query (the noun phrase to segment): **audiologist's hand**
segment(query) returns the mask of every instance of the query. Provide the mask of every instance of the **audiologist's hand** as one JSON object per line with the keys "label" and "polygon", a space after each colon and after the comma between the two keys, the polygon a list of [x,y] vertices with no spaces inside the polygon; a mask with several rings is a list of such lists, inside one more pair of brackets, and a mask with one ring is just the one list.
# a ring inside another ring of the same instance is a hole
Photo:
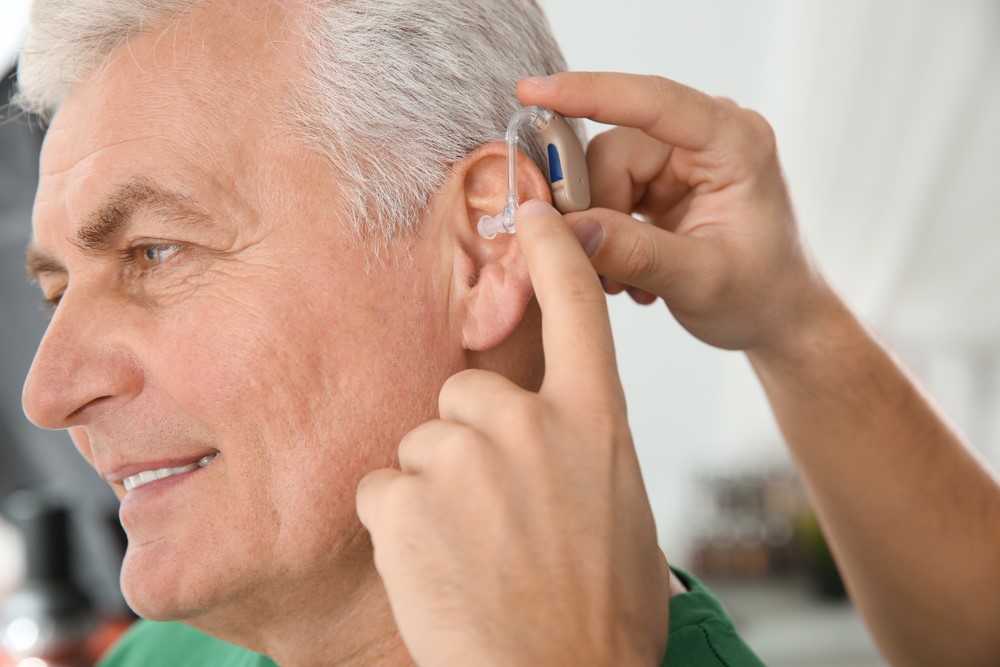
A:
{"label": "audiologist's hand", "polygon": [[[596,137],[587,156],[597,208],[567,217],[601,274],[636,288],[629,291],[642,303],[660,295],[685,328],[709,344],[745,350],[765,391],[851,595],[889,664],[909,665],[998,665],[1000,597],[983,593],[997,588],[1000,553],[1000,478],[944,416],[894,357],[823,281],[800,240],[769,126],[759,115],[665,79],[621,74],[565,73],[549,79],[521,82],[518,92],[523,103],[549,106],[564,114],[625,126]],[[642,213],[646,223],[630,217]]]}
{"label": "audiologist's hand", "polygon": [[399,447],[400,470],[378,470],[363,478],[357,493],[358,515],[371,534],[377,568],[385,584],[401,636],[418,665],[659,665],[666,647],[668,626],[668,577],[627,422],[624,397],[617,370],[606,303],[599,279],[572,231],[555,210],[541,202],[529,202],[518,210],[517,235],[543,315],[545,378],[539,393],[527,392],[498,374],[469,370],[451,377],[439,396],[440,419],[423,424],[405,436]]}
{"label": "audiologist's hand", "polygon": [[[621,126],[595,137],[588,150],[593,210],[566,216],[584,242],[610,293],[627,287],[635,300],[646,304],[661,296],[681,324],[702,341],[727,349],[773,351],[783,348],[815,310],[831,302],[829,289],[814,268],[801,241],[777,155],[773,131],[759,114],[660,77],[624,74],[575,72],[522,81],[517,91],[522,103],[547,106],[567,115]],[[645,223],[631,216],[640,213]]]}

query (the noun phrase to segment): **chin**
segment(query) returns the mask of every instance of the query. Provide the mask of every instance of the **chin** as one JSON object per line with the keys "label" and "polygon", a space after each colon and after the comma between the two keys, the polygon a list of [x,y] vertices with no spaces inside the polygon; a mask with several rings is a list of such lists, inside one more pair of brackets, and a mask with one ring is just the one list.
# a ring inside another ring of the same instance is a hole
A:
{"label": "chin", "polygon": [[129,548],[122,565],[120,583],[123,595],[130,608],[140,617],[154,621],[173,621],[193,619],[218,606],[225,597],[222,582],[217,569],[208,563],[200,562],[189,553],[183,554],[181,549],[172,548],[161,541],[138,549]]}

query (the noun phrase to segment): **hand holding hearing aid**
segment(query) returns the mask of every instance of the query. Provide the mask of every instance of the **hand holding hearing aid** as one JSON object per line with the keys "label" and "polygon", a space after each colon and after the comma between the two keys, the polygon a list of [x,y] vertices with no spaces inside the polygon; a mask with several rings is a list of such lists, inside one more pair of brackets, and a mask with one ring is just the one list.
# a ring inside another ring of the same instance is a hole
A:
{"label": "hand holding hearing aid", "polygon": [[596,273],[560,214],[542,201],[525,202],[517,212],[518,239],[543,317],[544,380],[538,392],[525,390],[497,373],[468,369],[448,379],[439,395],[440,418],[420,425],[405,436],[398,449],[400,468],[369,472],[357,489],[357,514],[372,536],[376,566],[385,584],[394,617],[404,642],[417,665],[661,665],[667,641],[670,575],[657,544],[656,530],[628,425],[624,395],[618,374],[606,302]]}
{"label": "hand holding hearing aid", "polygon": [[702,341],[726,349],[780,351],[830,294],[801,240],[779,163],[773,132],[761,115],[663,78],[628,74],[571,72],[521,82],[517,93],[524,104],[542,105],[569,117],[584,117],[619,126],[592,139],[587,154],[593,209],[567,216],[611,294],[627,289],[637,302],[650,303],[661,296],[680,323]]}

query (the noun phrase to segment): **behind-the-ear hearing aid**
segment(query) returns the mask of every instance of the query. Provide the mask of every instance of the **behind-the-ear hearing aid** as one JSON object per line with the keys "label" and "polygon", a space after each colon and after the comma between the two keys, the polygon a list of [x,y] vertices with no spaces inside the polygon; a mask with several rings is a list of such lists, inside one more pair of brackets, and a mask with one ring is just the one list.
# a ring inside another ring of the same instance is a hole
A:
{"label": "behind-the-ear hearing aid", "polygon": [[515,233],[515,213],[519,204],[516,169],[518,145],[518,131],[522,126],[530,125],[538,132],[545,150],[549,185],[556,208],[563,213],[582,211],[590,207],[590,184],[583,147],[569,123],[559,114],[549,109],[530,105],[516,112],[508,125],[506,135],[508,170],[508,194],[503,211],[495,216],[485,216],[478,222],[478,231],[483,238],[492,239],[499,233]]}

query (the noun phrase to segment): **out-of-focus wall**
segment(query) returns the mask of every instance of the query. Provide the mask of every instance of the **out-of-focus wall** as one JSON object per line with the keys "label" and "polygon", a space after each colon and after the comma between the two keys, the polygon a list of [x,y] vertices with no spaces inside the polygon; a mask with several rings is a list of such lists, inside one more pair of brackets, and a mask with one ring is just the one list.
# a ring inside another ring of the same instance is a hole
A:
{"label": "out-of-focus wall", "polygon": [[[829,276],[848,301],[912,364],[956,421],[994,463],[1000,463],[1000,304],[993,294],[1000,283],[1000,19],[1000,5],[990,0],[830,0],[809,3],[792,0],[657,2],[649,0],[541,0],[572,68],[659,74],[761,111],[773,123],[802,227]],[[682,563],[690,548],[697,478],[705,472],[750,467],[787,458],[760,387],[742,355],[709,349],[680,330],[661,303],[643,310],[620,295],[610,300],[633,429],[664,547]]]}

